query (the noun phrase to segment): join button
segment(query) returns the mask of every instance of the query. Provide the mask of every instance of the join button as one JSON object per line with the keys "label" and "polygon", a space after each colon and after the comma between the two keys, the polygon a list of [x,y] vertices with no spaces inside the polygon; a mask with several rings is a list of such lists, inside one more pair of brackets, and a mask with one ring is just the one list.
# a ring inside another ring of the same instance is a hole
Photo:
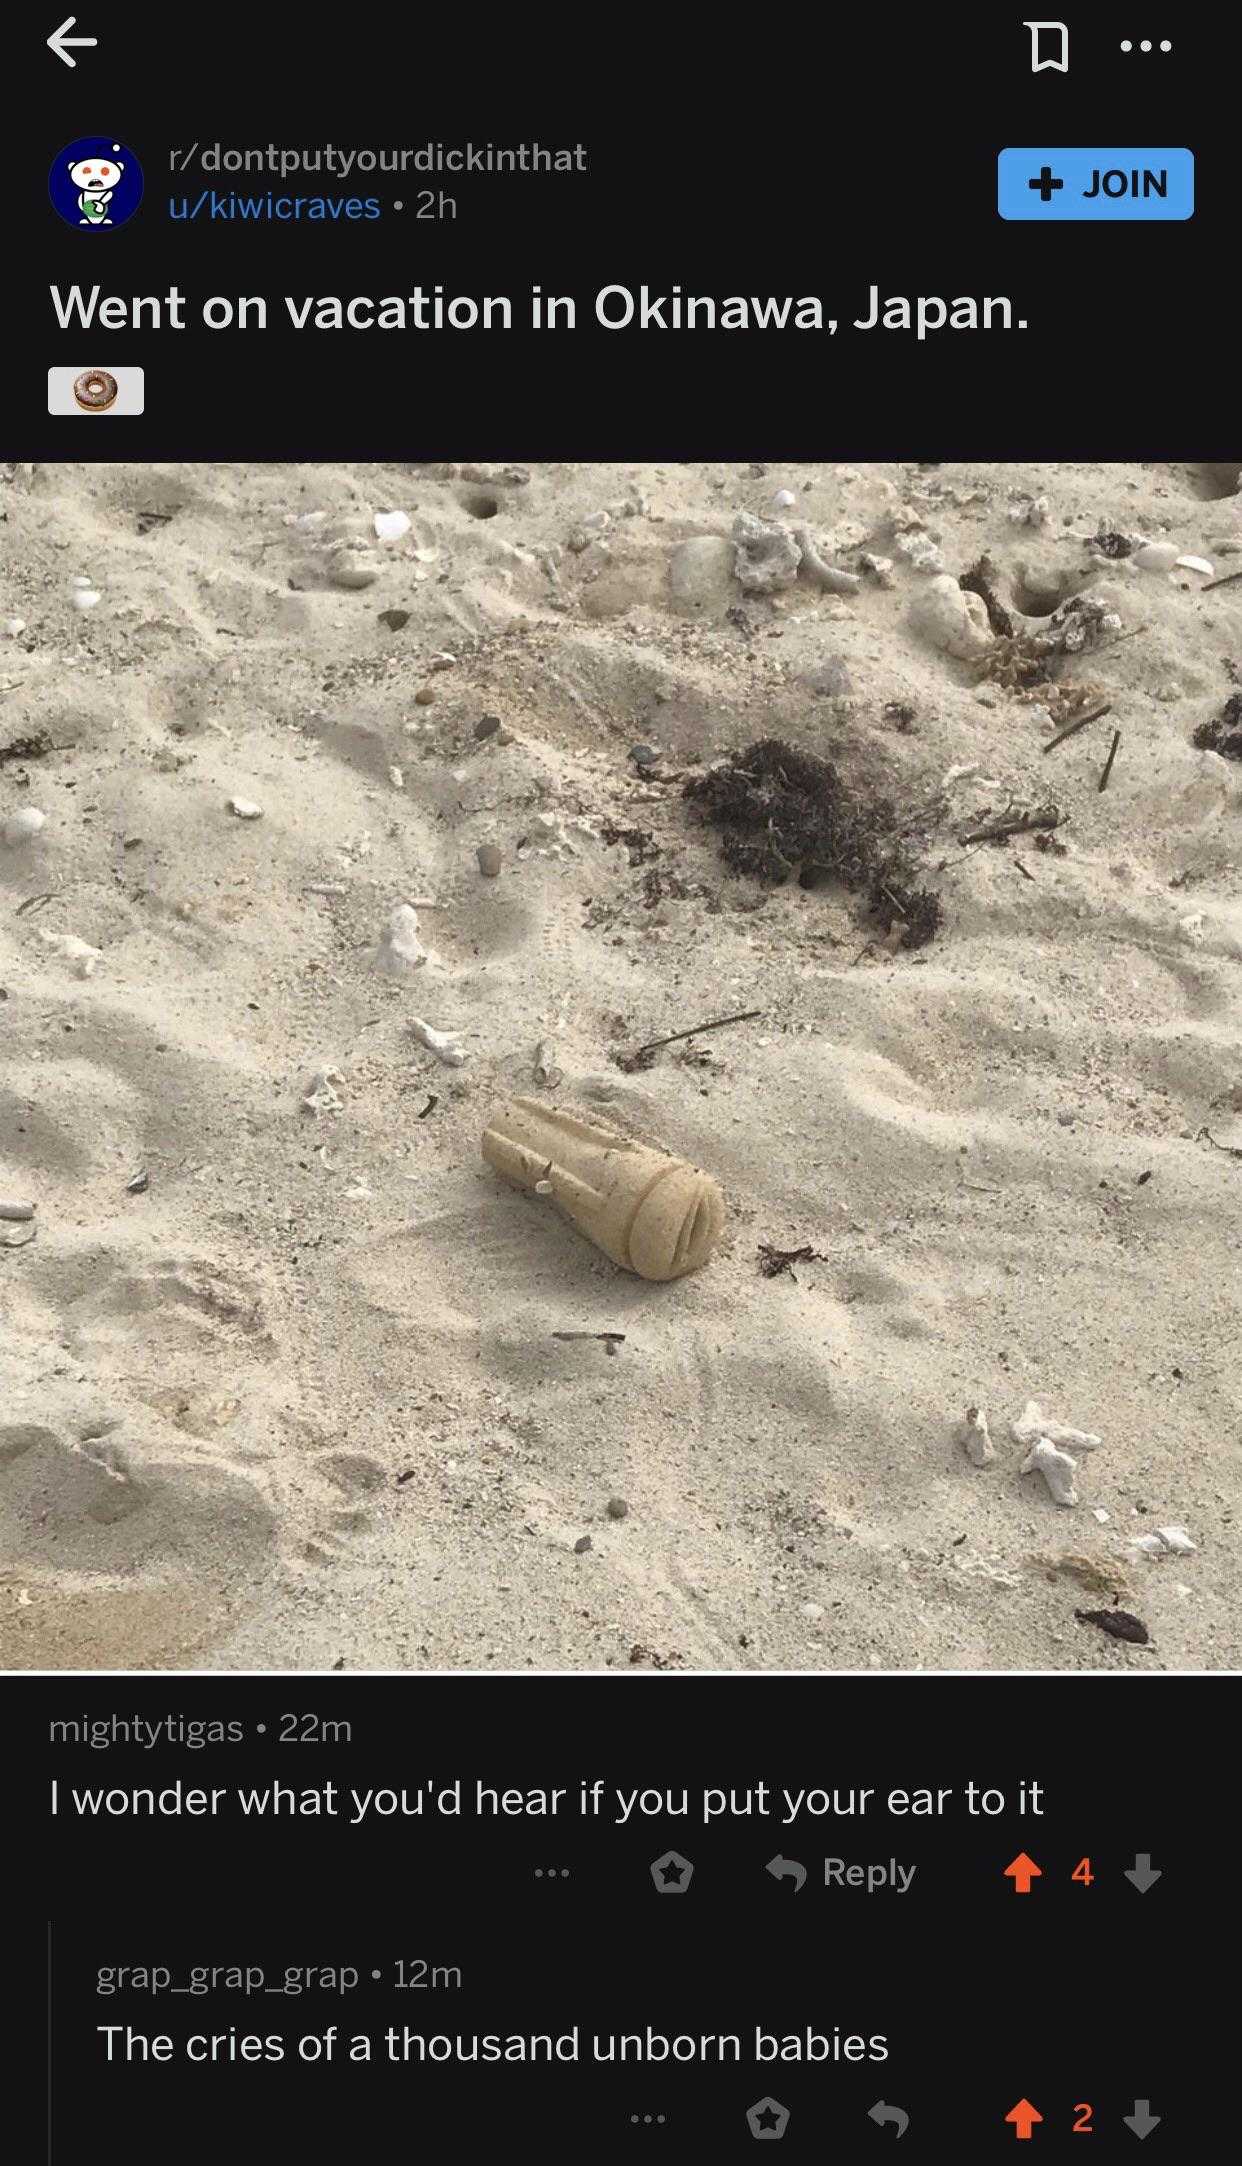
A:
{"label": "join button", "polygon": [[1188,149],[1124,148],[1006,148],[998,156],[998,213],[1005,220],[1127,222],[1141,220],[1187,220],[1194,212],[1194,156]]}

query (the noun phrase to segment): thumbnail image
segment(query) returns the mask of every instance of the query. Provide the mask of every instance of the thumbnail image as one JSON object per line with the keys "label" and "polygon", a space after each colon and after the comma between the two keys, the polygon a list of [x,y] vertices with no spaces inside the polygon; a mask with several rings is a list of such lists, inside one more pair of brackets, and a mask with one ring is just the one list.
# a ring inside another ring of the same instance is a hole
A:
{"label": "thumbnail image", "polygon": [[1240,1665],[1238,1345],[1242,1345],[1242,506],[1238,464],[764,463],[16,466],[0,467],[0,1668],[737,1671],[1219,1669]]}

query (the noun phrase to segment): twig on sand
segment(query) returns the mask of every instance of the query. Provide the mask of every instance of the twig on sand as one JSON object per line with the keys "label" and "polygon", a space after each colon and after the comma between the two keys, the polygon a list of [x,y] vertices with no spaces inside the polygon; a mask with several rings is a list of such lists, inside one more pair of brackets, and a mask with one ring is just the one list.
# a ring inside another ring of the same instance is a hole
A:
{"label": "twig on sand", "polygon": [[1210,581],[1199,592],[1209,592],[1221,587],[1234,583],[1242,579],[1242,569]]}
{"label": "twig on sand", "polygon": [[1042,750],[1045,755],[1092,722],[1106,716],[1111,710],[1110,704],[1105,704],[1076,718],[1062,728],[1043,745]]}
{"label": "twig on sand", "polygon": [[1012,835],[1039,830],[1050,830],[1060,826],[1062,817],[1057,807],[1049,806],[1006,816],[984,827],[973,830],[960,838],[964,846],[1004,839]]}
{"label": "twig on sand", "polygon": [[1115,729],[1107,758],[1098,785],[1098,790],[1101,794],[1107,787],[1116,755],[1121,739],[1121,729]]}
{"label": "twig on sand", "polygon": [[764,1012],[759,1009],[733,1014],[703,1022],[688,1029],[684,1029],[659,1039],[645,1043],[636,1049],[636,1057],[642,1059],[659,1049],[702,1033],[746,1020],[755,1019]]}
{"label": "twig on sand", "polygon": [[15,914],[20,915],[43,905],[55,898],[55,891],[46,891],[26,898],[17,906]]}
{"label": "twig on sand", "polygon": [[1213,1137],[1205,1125],[1198,1133],[1201,1138],[1207,1140],[1213,1148],[1237,1160],[1242,1160],[1242,1147],[1224,1144],[1220,1143]]}
{"label": "twig on sand", "polygon": [[550,1336],[561,1341],[603,1341],[607,1355],[615,1356],[620,1344],[624,1343],[626,1336],[625,1332],[611,1331],[554,1331]]}

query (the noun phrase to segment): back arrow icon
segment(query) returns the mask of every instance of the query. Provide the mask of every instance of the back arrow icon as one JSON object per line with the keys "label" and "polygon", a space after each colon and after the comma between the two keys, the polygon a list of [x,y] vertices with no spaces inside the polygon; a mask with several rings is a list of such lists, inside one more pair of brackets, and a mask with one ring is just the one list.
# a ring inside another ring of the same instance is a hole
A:
{"label": "back arrow icon", "polygon": [[98,42],[97,38],[86,36],[70,37],[66,34],[72,30],[76,22],[76,17],[70,15],[48,39],[46,44],[67,67],[74,68],[78,64],[66,47],[95,47]]}
{"label": "back arrow icon", "polygon": [[1136,1857],[1134,1867],[1125,1870],[1125,1876],[1140,1893],[1146,1893],[1162,1875],[1162,1869],[1152,1869],[1150,1853],[1138,1853]]}
{"label": "back arrow icon", "polygon": [[879,2126],[890,2124],[894,2125],[899,2138],[907,2132],[910,2117],[901,2109],[880,2100],[868,2110],[868,2116]]}
{"label": "back arrow icon", "polygon": [[1150,2101],[1146,2099],[1139,2099],[1135,2101],[1133,2113],[1123,2117],[1126,2124],[1140,2140],[1144,2140],[1159,2124],[1162,2117],[1151,2113]]}
{"label": "back arrow icon", "polygon": [[800,1892],[805,1884],[807,1877],[806,1868],[797,1861],[785,1858],[778,1853],[767,1864],[765,1868],[774,1879],[792,1878],[795,1882],[795,1892]]}

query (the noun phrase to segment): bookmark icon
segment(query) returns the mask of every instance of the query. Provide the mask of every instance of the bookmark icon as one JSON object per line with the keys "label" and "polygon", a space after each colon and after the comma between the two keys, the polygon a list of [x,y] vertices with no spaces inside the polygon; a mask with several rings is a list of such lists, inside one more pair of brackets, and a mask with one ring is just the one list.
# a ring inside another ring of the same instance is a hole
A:
{"label": "bookmark icon", "polygon": [[1031,72],[1050,70],[1068,73],[1069,63],[1069,33],[1067,24],[1057,21],[1032,20],[1023,22],[1031,36]]}

